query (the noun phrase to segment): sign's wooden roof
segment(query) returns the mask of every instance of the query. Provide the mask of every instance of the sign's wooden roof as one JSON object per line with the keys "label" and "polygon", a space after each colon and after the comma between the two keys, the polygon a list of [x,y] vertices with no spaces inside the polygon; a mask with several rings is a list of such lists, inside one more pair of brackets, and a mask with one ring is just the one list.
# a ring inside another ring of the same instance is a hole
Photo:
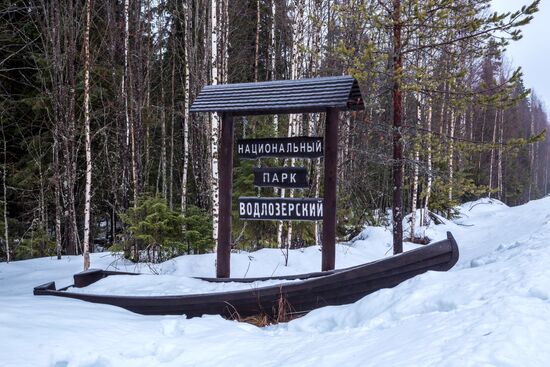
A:
{"label": "sign's wooden roof", "polygon": [[245,83],[205,86],[191,107],[190,112],[230,112],[236,115],[253,115],[322,112],[329,108],[334,108],[340,110],[354,110],[363,109],[363,99],[357,81],[351,76],[328,77],[293,80],[283,80],[252,83]]}

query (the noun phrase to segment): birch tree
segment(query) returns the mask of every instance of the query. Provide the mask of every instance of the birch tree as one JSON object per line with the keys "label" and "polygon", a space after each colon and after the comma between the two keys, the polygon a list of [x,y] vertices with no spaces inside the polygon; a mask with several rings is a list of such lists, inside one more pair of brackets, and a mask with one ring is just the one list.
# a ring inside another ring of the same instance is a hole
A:
{"label": "birch tree", "polygon": [[186,213],[187,203],[187,188],[188,172],[190,151],[189,150],[189,114],[190,92],[190,84],[189,51],[191,38],[189,34],[190,30],[189,25],[189,8],[187,2],[184,2],[183,7],[183,18],[184,40],[183,48],[184,56],[183,62],[184,64],[184,112],[182,122],[182,128],[183,162],[182,173],[181,196],[181,212],[184,217]]}
{"label": "birch tree", "polygon": [[85,196],[84,219],[84,233],[83,244],[84,270],[88,270],[90,266],[90,225],[91,203],[92,175],[91,133],[90,130],[90,34],[91,12],[91,0],[86,0],[84,42],[84,115],[85,137],[86,174],[85,175]]}
{"label": "birch tree", "polygon": [[6,257],[6,262],[9,263],[10,261],[9,231],[8,214],[7,184],[7,146],[6,137],[4,129],[3,116],[0,115],[1,127],[2,136],[3,144],[3,163],[2,172],[3,194],[3,198],[2,202],[3,206],[4,237]]}

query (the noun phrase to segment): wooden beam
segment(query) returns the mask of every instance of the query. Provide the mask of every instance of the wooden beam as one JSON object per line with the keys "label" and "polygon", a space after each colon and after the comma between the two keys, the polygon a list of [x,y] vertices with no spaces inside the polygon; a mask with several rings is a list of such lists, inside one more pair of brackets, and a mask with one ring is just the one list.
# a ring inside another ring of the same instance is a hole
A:
{"label": "wooden beam", "polygon": [[338,128],[339,118],[337,109],[328,108],[326,113],[325,134],[325,150],[324,167],[325,171],[324,182],[324,196],[323,219],[322,244],[322,271],[327,271],[335,269],[335,250],[336,228],[336,204],[338,145]]}
{"label": "wooden beam", "polygon": [[232,224],[232,185],[233,163],[233,138],[234,132],[233,115],[229,113],[222,113],[222,128],[220,144],[219,165],[219,215],[218,236],[217,253],[216,274],[217,278],[226,278],[230,277],[231,230]]}

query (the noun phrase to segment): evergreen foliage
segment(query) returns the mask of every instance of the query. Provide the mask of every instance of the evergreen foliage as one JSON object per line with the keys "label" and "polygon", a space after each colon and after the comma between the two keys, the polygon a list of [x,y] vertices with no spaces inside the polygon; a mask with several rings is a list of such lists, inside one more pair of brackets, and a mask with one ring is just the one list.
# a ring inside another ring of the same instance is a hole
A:
{"label": "evergreen foliage", "polygon": [[211,231],[211,219],[202,211],[196,207],[189,208],[186,217],[168,207],[166,200],[160,196],[143,195],[134,207],[129,208],[127,212],[120,215],[126,227],[122,235],[123,240],[110,248],[114,252],[123,251],[126,258],[136,261],[161,262],[186,253],[201,253],[213,248],[213,241],[208,235]]}

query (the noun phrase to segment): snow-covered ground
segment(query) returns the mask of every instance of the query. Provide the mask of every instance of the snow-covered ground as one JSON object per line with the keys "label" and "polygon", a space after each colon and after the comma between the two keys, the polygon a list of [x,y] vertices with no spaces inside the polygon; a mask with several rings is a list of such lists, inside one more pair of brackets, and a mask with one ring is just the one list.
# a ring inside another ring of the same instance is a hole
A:
{"label": "snow-covered ground", "polygon": [[[72,274],[81,270],[81,257],[66,257],[60,261],[48,258],[0,264],[0,366],[348,366],[550,366],[550,196],[519,207],[510,208],[497,201],[482,200],[461,206],[461,218],[426,230],[427,235],[434,240],[443,239],[448,229],[455,235],[461,251],[459,263],[449,272],[429,272],[407,281],[392,289],[381,290],[351,305],[322,308],[290,323],[261,328],[212,316],[188,319],[183,316],[140,316],[116,307],[54,297],[32,297],[32,287],[55,279],[58,288],[72,283]],[[140,285],[136,279],[104,284],[105,289],[125,293],[130,289],[161,294],[168,284],[181,279],[181,290],[194,291],[199,290],[214,291],[220,289],[185,277],[214,275],[214,255],[184,256],[154,269],[161,277],[146,276]],[[232,276],[265,276],[319,271],[321,254],[318,247],[290,252],[289,267],[283,267],[283,256],[277,249],[232,255]],[[390,255],[391,232],[383,228],[368,227],[362,234],[363,239],[337,248],[337,268],[346,267]],[[149,271],[120,263],[112,264],[113,258],[107,254],[92,254],[92,266],[100,268],[116,265],[121,270]]]}

